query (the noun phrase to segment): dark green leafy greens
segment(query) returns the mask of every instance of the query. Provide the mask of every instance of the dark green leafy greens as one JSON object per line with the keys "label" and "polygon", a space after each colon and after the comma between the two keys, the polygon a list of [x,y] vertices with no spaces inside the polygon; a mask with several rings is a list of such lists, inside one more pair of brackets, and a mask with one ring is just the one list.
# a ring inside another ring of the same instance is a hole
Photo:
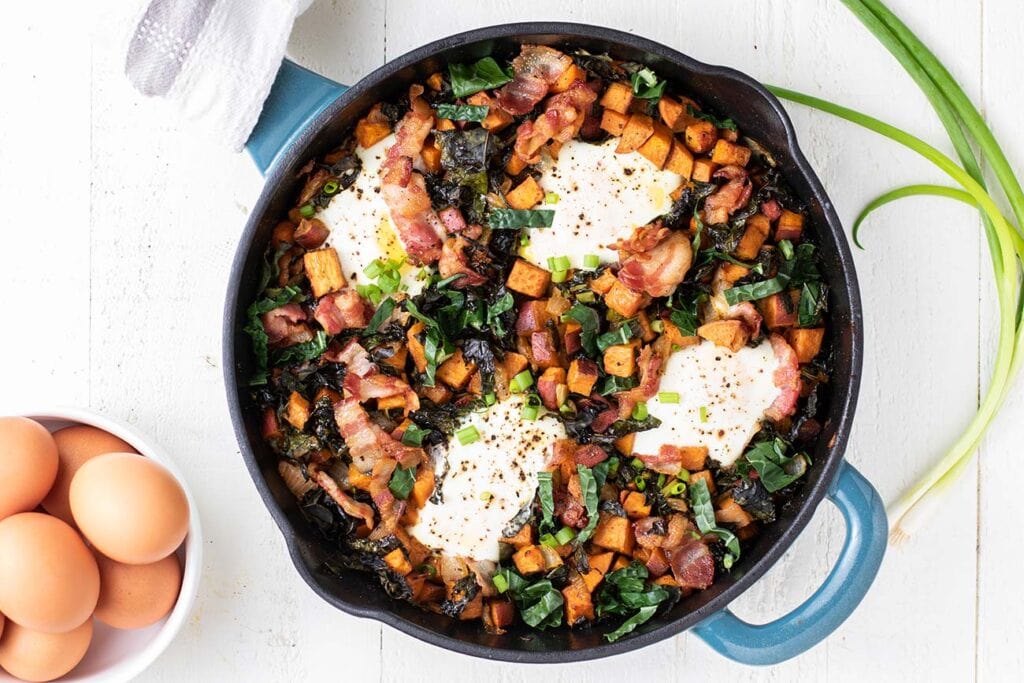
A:
{"label": "dark green leafy greens", "polygon": [[775,276],[765,280],[737,286],[725,290],[724,295],[730,306],[743,301],[759,300],[781,292],[791,287],[799,287],[806,283],[820,281],[820,274],[814,261],[815,248],[813,244],[807,243],[802,243],[795,248],[792,257],[784,260]]}
{"label": "dark green leafy greens", "polygon": [[488,225],[493,229],[505,229],[509,230],[523,228],[550,228],[553,223],[555,210],[541,209],[519,209],[495,208],[488,214]]}
{"label": "dark green leafy greens", "polygon": [[649,573],[646,567],[635,560],[630,565],[607,574],[597,596],[595,613],[599,616],[611,615],[618,616],[630,616],[618,628],[604,636],[610,642],[614,642],[654,616],[659,606],[672,598],[673,594],[665,587],[648,583]]}
{"label": "dark green leafy greens", "polygon": [[578,322],[581,327],[581,345],[588,355],[595,357],[599,355],[597,336],[600,326],[600,319],[597,311],[590,307],[582,304],[575,304],[564,314],[564,318]]}
{"label": "dark green leafy greens", "polygon": [[457,98],[463,98],[483,90],[495,88],[512,80],[513,76],[511,69],[503,70],[492,57],[486,57],[472,64],[449,64],[449,72],[453,94]]}
{"label": "dark green leafy greens", "polygon": [[656,101],[662,97],[666,82],[657,78],[656,74],[649,67],[643,67],[630,75],[630,79],[632,86],[634,95],[639,98]]}
{"label": "dark green leafy greens", "polygon": [[728,562],[729,565],[740,557],[740,549],[739,540],[732,532],[717,526],[717,524],[709,490],[705,481],[701,479],[691,483],[689,488],[691,508],[701,534],[714,534],[722,540],[731,558]]}
{"label": "dark green leafy greens", "polygon": [[469,105],[447,104],[442,103],[435,107],[438,116],[445,119],[479,122],[483,121],[486,117],[490,108],[486,105]]}
{"label": "dark green leafy greens", "polygon": [[[247,323],[244,330],[251,338],[256,362],[257,369],[250,381],[251,385],[265,384],[267,380],[267,372],[269,349],[269,339],[263,326],[261,316],[266,313],[289,303],[301,301],[303,296],[299,288],[292,286],[286,286],[278,289],[266,289],[262,297],[253,303],[247,310]],[[271,277],[268,272],[265,278]]]}
{"label": "dark green leafy greens", "polygon": [[688,114],[692,117],[710,122],[716,126],[716,128],[736,131],[737,127],[734,121],[730,118],[720,119],[713,115],[707,112],[695,109],[692,105],[687,105]]}
{"label": "dark green leafy greens", "polygon": [[789,457],[784,455],[789,445],[779,437],[769,441],[765,441],[755,444],[746,452],[745,457],[751,466],[756,470],[763,485],[768,492],[776,492],[788,486],[805,474],[809,464],[807,456],[801,453]]}
{"label": "dark green leafy greens", "polygon": [[368,336],[376,333],[383,321],[388,319],[396,307],[396,302],[391,298],[387,298],[381,302],[378,308],[362,333],[362,336]]}
{"label": "dark green leafy greens", "polygon": [[580,486],[583,493],[585,506],[588,518],[588,524],[576,535],[576,544],[581,545],[592,536],[599,520],[599,492],[607,477],[609,461],[606,460],[590,468],[577,464],[577,472],[580,479]]}
{"label": "dark green leafy greens", "polygon": [[284,364],[292,362],[301,362],[314,360],[318,358],[326,351],[328,343],[328,335],[322,330],[318,330],[312,340],[291,346],[281,350],[275,357],[274,362],[277,364]]}
{"label": "dark green leafy greens", "polygon": [[539,528],[543,531],[551,530],[554,526],[554,502],[552,476],[550,472],[538,472],[538,496],[541,504],[542,518]]}
{"label": "dark green leafy greens", "polygon": [[426,331],[424,343],[424,354],[427,360],[425,386],[434,386],[436,370],[441,363],[454,353],[454,345],[442,329],[436,320],[422,313],[411,299],[406,299],[404,303],[406,309],[411,315],[424,324]]}
{"label": "dark green leafy greens", "polygon": [[555,588],[550,579],[544,578],[531,583],[512,568],[504,567],[498,570],[495,577],[501,577],[507,587],[502,592],[510,594],[519,610],[520,616],[525,623],[541,630],[561,626],[564,600],[560,591]]}
{"label": "dark green leafy greens", "polygon": [[403,500],[407,499],[412,489],[415,482],[415,468],[405,468],[398,466],[394,471],[389,482],[389,488],[396,497]]}

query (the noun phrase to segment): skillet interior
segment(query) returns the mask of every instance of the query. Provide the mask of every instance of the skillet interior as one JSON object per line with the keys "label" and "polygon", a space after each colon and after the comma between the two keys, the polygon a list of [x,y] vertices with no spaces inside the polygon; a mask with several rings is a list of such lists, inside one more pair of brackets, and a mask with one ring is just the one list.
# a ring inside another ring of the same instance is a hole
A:
{"label": "skillet interior", "polygon": [[[224,323],[224,363],[229,405],[241,451],[259,491],[286,539],[296,567],[313,590],[336,607],[356,615],[378,619],[416,637],[443,647],[475,656],[513,661],[563,662],[595,658],[642,647],[686,629],[725,606],[761,576],[782,555],[810,519],[834,477],[843,456],[858,391],[861,365],[862,324],[859,294],[852,261],[841,225],[823,188],[799,150],[788,118],[778,101],[752,79],[731,69],[705,65],[659,44],[611,29],[564,23],[526,23],[485,28],[446,38],[407,54],[373,72],[335,101],[304,131],[271,172],[238,246],[227,296]],[[340,578],[319,571],[323,551],[276,472],[276,457],[261,439],[256,411],[248,410],[246,379],[251,374],[252,360],[248,337],[242,332],[246,308],[256,295],[263,251],[278,217],[287,212],[299,187],[296,172],[308,159],[330,151],[374,102],[395,95],[451,61],[465,61],[491,54],[513,53],[522,41],[577,48],[648,64],[713,110],[734,119],[742,131],[763,143],[776,157],[790,186],[807,204],[828,287],[834,363],[827,420],[812,458],[815,463],[800,494],[745,552],[731,574],[720,578],[711,588],[681,601],[668,615],[651,620],[617,643],[607,643],[598,631],[560,629],[542,633],[513,628],[504,636],[489,635],[475,622],[459,623],[388,597],[372,576],[351,571]]]}

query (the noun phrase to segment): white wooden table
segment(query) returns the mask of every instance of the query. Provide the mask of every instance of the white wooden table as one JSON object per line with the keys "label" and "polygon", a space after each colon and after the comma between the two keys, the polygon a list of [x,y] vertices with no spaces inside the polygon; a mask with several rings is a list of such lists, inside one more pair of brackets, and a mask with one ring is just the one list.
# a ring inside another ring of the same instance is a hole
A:
{"label": "white wooden table", "polygon": [[[86,405],[127,421],[160,441],[184,469],[201,508],[207,539],[204,583],[190,624],[144,680],[335,681],[412,681],[441,676],[447,681],[725,680],[1007,680],[1024,672],[1024,596],[1018,575],[1024,556],[1021,493],[1024,386],[1019,386],[970,472],[928,528],[904,548],[890,551],[872,591],[852,618],[821,646],[773,670],[733,665],[685,634],[638,652],[591,664],[519,668],[446,653],[380,625],[341,614],[317,598],[293,571],[278,533],[248,477],[232,434],[221,383],[220,336],[222,298],[236,239],[262,183],[249,158],[223,151],[157,104],[139,98],[122,78],[124,13],[110,0],[105,3],[20,2],[5,6],[0,26],[0,195],[3,217],[0,413],[29,403]],[[898,65],[837,0],[678,2],[651,0],[458,2],[447,0],[368,2],[320,0],[296,25],[289,52],[297,60],[341,82],[353,82],[384,61],[445,34],[504,21],[558,19],[605,24],[648,36],[706,61],[730,64],[766,81],[824,95],[889,120],[949,148],[928,104]],[[940,200],[911,200],[884,210],[864,229],[868,250],[855,253],[866,309],[866,369],[849,458],[890,500],[934,459],[972,415],[991,359],[995,325],[987,254],[972,210]],[[1024,170],[1024,142],[1018,127],[1024,99],[1019,77],[1024,11],[1017,0],[893,0],[894,9],[937,51],[987,113],[1018,169]],[[925,163],[894,145],[825,115],[790,106],[802,142],[845,222],[874,194],[901,183],[946,181]],[[825,504],[788,555],[733,607],[745,619],[767,621],[801,602],[826,574],[843,540],[840,517]]]}

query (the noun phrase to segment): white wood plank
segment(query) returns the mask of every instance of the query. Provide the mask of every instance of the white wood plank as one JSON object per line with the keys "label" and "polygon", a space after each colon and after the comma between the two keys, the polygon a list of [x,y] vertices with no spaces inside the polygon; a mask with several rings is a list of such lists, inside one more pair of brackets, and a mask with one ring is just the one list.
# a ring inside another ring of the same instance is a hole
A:
{"label": "white wood plank", "polygon": [[[1019,568],[1024,557],[1024,531],[1016,519],[1021,504],[1015,495],[1014,486],[1024,475],[1020,446],[1024,439],[1024,383],[1019,378],[979,454],[979,556],[977,636],[977,679],[983,681],[999,681],[1024,670],[1024,654],[1019,646],[1024,640],[1024,626],[1018,616],[1024,608],[1024,596],[1019,589]],[[1020,45],[1024,37],[1024,9],[1019,3],[1005,0],[986,0],[984,15],[985,45],[983,83],[984,113],[1018,175],[1024,170],[1024,142],[1019,133],[1020,112],[1024,102],[1017,75]],[[981,370],[985,378],[991,373],[997,332],[997,314],[992,280],[987,276],[981,289],[985,324],[982,328],[983,362]],[[987,255],[982,263],[983,272],[990,273]]]}

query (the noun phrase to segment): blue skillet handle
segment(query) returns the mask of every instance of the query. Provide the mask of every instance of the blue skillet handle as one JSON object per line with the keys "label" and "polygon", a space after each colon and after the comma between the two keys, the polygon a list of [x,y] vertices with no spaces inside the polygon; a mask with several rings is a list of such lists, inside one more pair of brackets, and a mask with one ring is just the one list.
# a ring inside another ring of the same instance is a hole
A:
{"label": "blue skillet handle", "polygon": [[261,173],[265,174],[281,154],[316,115],[349,88],[284,59],[262,111],[259,119],[246,144],[247,149]]}
{"label": "blue skillet handle", "polygon": [[768,665],[782,662],[806,651],[822,641],[849,617],[861,601],[875,578],[884,554],[887,542],[887,519],[882,501],[873,486],[850,465],[844,462],[828,494],[828,499],[842,511],[848,532],[843,547],[834,568],[816,592],[792,612],[772,622],[762,625],[752,625],[740,619],[728,609],[723,609],[694,627],[694,632],[716,651],[729,659],[748,665]]}

